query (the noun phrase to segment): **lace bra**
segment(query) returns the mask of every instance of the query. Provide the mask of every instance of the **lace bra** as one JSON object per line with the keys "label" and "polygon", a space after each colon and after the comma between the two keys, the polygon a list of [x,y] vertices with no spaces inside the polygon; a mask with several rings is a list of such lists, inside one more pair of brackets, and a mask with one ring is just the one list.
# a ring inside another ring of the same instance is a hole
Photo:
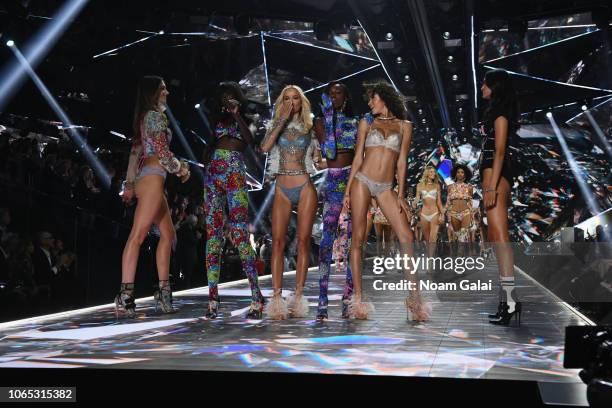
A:
{"label": "lace bra", "polygon": [[366,138],[365,145],[366,148],[371,147],[382,147],[390,149],[399,153],[401,148],[402,138],[403,122],[400,122],[400,128],[399,132],[391,134],[386,138],[380,129],[370,127]]}

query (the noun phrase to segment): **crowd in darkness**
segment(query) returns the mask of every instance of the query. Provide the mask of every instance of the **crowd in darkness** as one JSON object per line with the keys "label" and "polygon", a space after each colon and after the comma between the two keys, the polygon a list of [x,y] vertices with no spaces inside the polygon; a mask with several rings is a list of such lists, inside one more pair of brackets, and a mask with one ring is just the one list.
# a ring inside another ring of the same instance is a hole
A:
{"label": "crowd in darkness", "polygon": [[[77,150],[69,137],[49,138],[26,132],[10,132],[6,130],[0,133],[0,302],[3,311],[0,320],[70,309],[102,301],[106,297],[92,290],[91,276],[85,277],[86,273],[105,273],[87,258],[96,250],[115,254],[112,267],[116,270],[120,269],[120,254],[129,230],[135,205],[127,206],[120,199],[121,183],[125,174],[128,149],[110,154],[97,153],[111,180],[110,188],[104,188],[92,168]],[[171,278],[177,290],[206,284],[204,255],[205,247],[205,230],[202,189],[197,187],[196,177],[190,185],[182,185],[169,177],[167,185],[168,199],[177,234],[177,238],[171,269]],[[222,279],[227,280],[242,278],[242,272],[236,251],[228,237],[224,246],[226,264]],[[89,238],[88,234],[102,239],[101,248],[90,248],[88,253],[76,249],[79,243]],[[264,235],[254,237],[257,253],[268,257]],[[155,245],[156,232],[154,227],[150,234],[150,244]],[[148,264],[146,273],[155,275],[154,265]],[[114,276],[99,279],[112,280]]]}

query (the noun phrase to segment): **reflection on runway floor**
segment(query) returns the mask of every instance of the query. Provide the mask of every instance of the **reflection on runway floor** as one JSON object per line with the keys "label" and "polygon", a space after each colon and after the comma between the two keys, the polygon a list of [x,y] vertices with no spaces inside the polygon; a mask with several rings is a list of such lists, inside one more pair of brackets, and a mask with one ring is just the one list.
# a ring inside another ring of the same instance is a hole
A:
{"label": "reflection on runway floor", "polygon": [[[138,318],[116,320],[114,308],[110,306],[61,316],[0,325],[0,367],[55,367],[60,368],[103,367],[142,369],[236,370],[383,375],[537,380],[563,382],[580,382],[576,371],[562,368],[564,326],[587,323],[523,275],[517,276],[517,284],[525,301],[521,327],[491,326],[486,315],[497,307],[497,292],[475,293],[444,293],[426,292],[425,296],[434,304],[431,321],[416,324],[407,320],[404,302],[405,292],[374,292],[372,282],[376,279],[399,280],[402,276],[394,271],[378,276],[365,269],[364,286],[377,309],[369,321],[341,320],[340,311],[343,276],[333,274],[330,283],[330,320],[323,322],[315,321],[318,292],[318,270],[311,268],[305,290],[311,306],[308,318],[279,321],[245,319],[250,301],[250,292],[246,280],[220,286],[221,316],[215,320],[203,319],[207,298],[207,288],[199,288],[175,294],[175,302],[179,312],[170,316],[157,313],[152,300],[138,302]],[[478,279],[496,279],[497,270],[489,263]],[[260,279],[266,297],[271,295],[270,278]],[[285,288],[293,287],[294,273],[286,273]]]}

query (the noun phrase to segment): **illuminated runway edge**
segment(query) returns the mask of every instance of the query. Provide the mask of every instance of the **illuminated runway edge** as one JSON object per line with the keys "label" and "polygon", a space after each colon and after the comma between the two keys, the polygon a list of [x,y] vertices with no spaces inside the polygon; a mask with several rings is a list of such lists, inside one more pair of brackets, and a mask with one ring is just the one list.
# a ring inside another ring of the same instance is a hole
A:
{"label": "illuminated runway edge", "polygon": [[[311,268],[305,291],[311,305],[308,318],[281,321],[248,320],[243,317],[250,303],[248,286],[245,281],[220,286],[222,317],[211,321],[203,318],[207,300],[207,288],[200,288],[175,295],[178,314],[163,315],[155,311],[152,299],[138,302],[138,319],[116,321],[114,309],[109,306],[57,316],[0,325],[0,367],[95,368],[222,370],[445,377],[530,380],[560,382],[581,382],[577,375],[578,370],[567,370],[562,367],[564,326],[588,323],[564,306],[531,280],[519,274],[516,282],[525,300],[521,327],[491,326],[486,315],[497,307],[496,291],[474,296],[425,292],[425,296],[433,303],[433,316],[429,322],[418,324],[408,321],[403,301],[406,293],[374,292],[372,282],[381,277],[373,275],[370,262],[364,273],[364,285],[377,309],[368,321],[344,320],[339,317],[343,277],[333,273],[330,283],[330,320],[321,323],[314,320],[318,295],[318,270]],[[482,275],[496,282],[497,272],[493,264],[488,264]],[[271,294],[271,280],[267,277],[260,281],[266,297]],[[293,288],[294,274],[287,273],[284,280],[285,288]],[[399,279],[401,275],[394,271],[381,276],[387,280]]]}

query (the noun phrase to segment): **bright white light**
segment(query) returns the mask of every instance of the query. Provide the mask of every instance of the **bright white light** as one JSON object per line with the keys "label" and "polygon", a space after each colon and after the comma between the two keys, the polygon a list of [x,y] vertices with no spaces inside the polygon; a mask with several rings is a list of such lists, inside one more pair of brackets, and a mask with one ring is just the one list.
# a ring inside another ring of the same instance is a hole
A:
{"label": "bright white light", "polygon": [[201,105],[198,103],[197,104],[196,103],[194,107],[196,108],[194,109],[199,109]]}
{"label": "bright white light", "polygon": [[157,33],[161,35],[165,34],[166,33],[162,30],[161,30]]}
{"label": "bright white light", "polygon": [[547,112],[546,115],[546,117],[550,119],[551,117],[552,119],[552,115],[553,116],[551,112]]}
{"label": "bright white light", "polygon": [[[87,4],[89,0],[66,0],[49,21],[44,23],[33,36],[29,38],[27,44],[19,45],[24,47],[24,55],[26,60],[29,65],[35,68],[53,48],[55,44],[74,20],[79,13]],[[20,62],[15,61],[7,68],[0,84],[0,95],[2,95],[0,102],[0,112],[11,98],[13,94],[21,85],[28,75]],[[13,44],[12,48],[17,45]]]}
{"label": "bright white light", "polygon": [[388,32],[385,37],[388,41],[389,41],[393,40],[393,36],[392,33]]}
{"label": "bright white light", "polygon": [[83,137],[79,132],[79,129],[89,129],[83,126],[73,125],[71,121],[67,115],[57,102],[40,78],[34,71],[31,66],[18,48],[14,45],[11,49],[25,72],[27,73],[51,108],[64,125],[61,130],[67,130],[67,134],[70,136],[76,147],[85,157],[87,161],[94,171],[97,177],[99,178],[106,188],[110,188],[111,180],[110,176],[104,165],[95,155]]}
{"label": "bright white light", "polygon": [[14,45],[14,41],[12,40],[10,40],[6,42],[6,45],[9,47],[13,47]]}
{"label": "bright white light", "polygon": [[114,135],[120,138],[125,140],[127,139],[126,136],[118,132],[114,131],[110,131],[110,134]]}
{"label": "bright white light", "polygon": [[582,105],[581,109],[583,110],[581,111],[586,111],[588,109],[586,105]]}

